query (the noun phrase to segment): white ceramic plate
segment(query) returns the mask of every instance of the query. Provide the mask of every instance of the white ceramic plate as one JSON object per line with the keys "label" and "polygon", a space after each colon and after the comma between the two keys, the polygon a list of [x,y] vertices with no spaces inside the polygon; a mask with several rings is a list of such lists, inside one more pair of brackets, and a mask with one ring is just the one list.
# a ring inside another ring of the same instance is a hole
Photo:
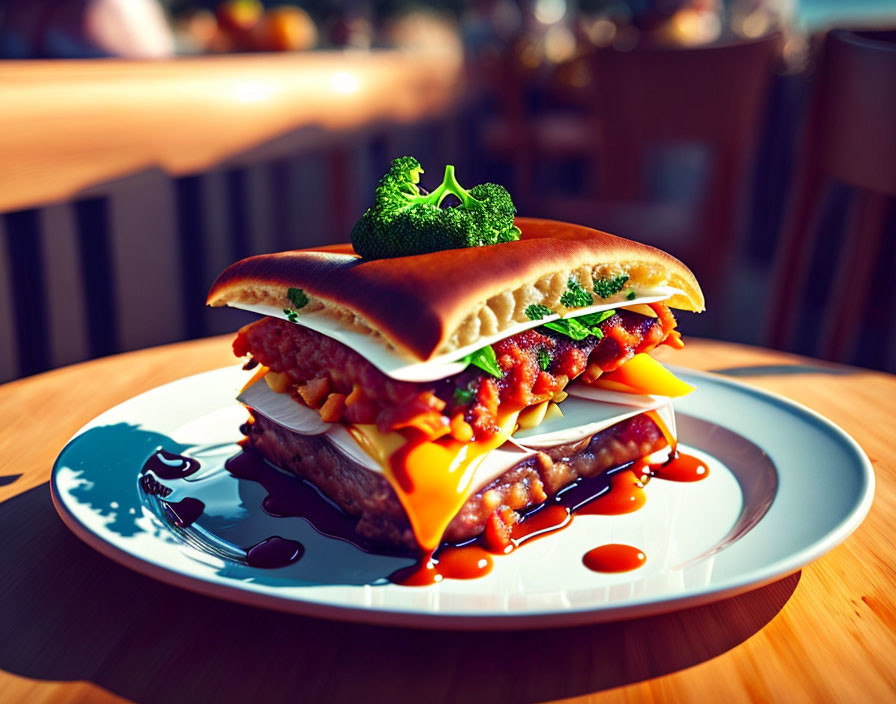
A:
{"label": "white ceramic plate", "polygon": [[[839,544],[860,524],[872,502],[874,479],[870,463],[856,443],[828,420],[794,403],[717,376],[676,370],[699,389],[677,403],[679,435],[685,449],[709,463],[709,478],[695,483],[649,482],[645,508],[622,516],[578,516],[569,528],[494,559],[494,570],[483,579],[445,581],[429,587],[407,587],[390,584],[385,577],[411,560],[365,553],[348,543],[318,535],[302,518],[274,518],[260,508],[266,491],[256,482],[236,479],[223,469],[223,461],[234,453],[245,411],[233,398],[248,373],[228,367],[178,380],[130,399],[97,417],[77,433],[57,458],[51,481],[54,502],[63,520],[83,540],[107,556],[142,573],[185,588],[246,603],[321,617],[423,627],[458,628],[519,628],[581,624],[646,615],[701,604],[742,592],[789,574]],[[159,501],[138,488],[138,475],[146,459],[159,447],[199,459],[201,470],[179,483],[206,504],[204,513],[185,530],[168,521]],[[628,543],[646,552],[646,565],[632,572],[600,575],[585,568],[581,558],[589,548],[608,543]],[[274,535],[300,541],[307,549],[299,562],[275,570],[246,565],[243,549]]]}

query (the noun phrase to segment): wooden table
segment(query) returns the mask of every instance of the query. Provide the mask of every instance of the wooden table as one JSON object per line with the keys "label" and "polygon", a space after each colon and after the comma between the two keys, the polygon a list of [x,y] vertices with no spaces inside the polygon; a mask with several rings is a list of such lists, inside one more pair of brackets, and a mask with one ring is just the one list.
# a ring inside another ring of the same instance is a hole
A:
{"label": "wooden table", "polygon": [[850,368],[830,366],[777,352],[693,339],[685,350],[664,355],[671,362],[718,371],[800,401],[838,423],[862,445],[873,462],[878,482],[874,504],[864,524],[845,543],[801,571],[764,588],[716,604],[665,615],[611,624],[556,630],[501,633],[446,633],[328,622],[252,608],[182,591],[122,568],[81,543],[64,526],[51,505],[47,479],[55,456],[75,430],[100,412],[137,393],[182,376],[233,363],[227,338],[211,338],[96,360],[0,386],[0,701],[112,701],[120,698],[143,702],[214,701],[457,701],[522,702],[566,699],[640,701],[892,701],[896,695],[896,547],[896,451],[892,445],[896,423],[896,376]]}

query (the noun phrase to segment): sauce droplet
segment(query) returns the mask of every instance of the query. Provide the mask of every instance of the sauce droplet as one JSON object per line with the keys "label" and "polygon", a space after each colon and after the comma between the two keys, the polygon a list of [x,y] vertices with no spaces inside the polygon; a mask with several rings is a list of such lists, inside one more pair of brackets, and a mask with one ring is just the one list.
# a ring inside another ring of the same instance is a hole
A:
{"label": "sauce droplet", "polygon": [[426,586],[434,584],[441,581],[443,577],[438,570],[436,565],[431,555],[426,555],[413,564],[403,568],[398,569],[389,576],[389,581],[395,584],[406,586]]}
{"label": "sauce droplet", "polygon": [[709,475],[709,468],[703,461],[693,456],[675,451],[666,462],[650,465],[650,475],[660,479],[679,482],[691,482],[703,480]]}
{"label": "sauce droplet", "polygon": [[304,546],[297,541],[287,539],[277,536],[272,536],[247,549],[246,554],[247,563],[252,567],[265,568],[280,568],[296,562],[304,555]]}
{"label": "sauce droplet", "polygon": [[437,569],[443,577],[454,579],[471,579],[481,577],[489,573],[492,568],[492,559],[489,553],[481,547],[474,545],[446,549],[439,551]]}
{"label": "sauce droplet", "polygon": [[458,547],[446,547],[439,550],[435,555],[429,554],[424,556],[412,565],[397,570],[388,577],[391,582],[405,586],[425,586],[437,583],[446,578],[455,579],[472,579],[484,576],[491,571],[493,564],[491,555],[484,549],[476,544]]}
{"label": "sauce droplet", "polygon": [[635,547],[623,544],[607,544],[588,551],[583,558],[584,565],[592,571],[604,573],[615,573],[629,571],[639,568],[646,562],[646,556],[642,551]]}
{"label": "sauce droplet", "polygon": [[182,479],[194,473],[201,467],[197,460],[187,457],[159,448],[148,458],[143,467],[143,473],[150,471],[160,479],[169,480]]}

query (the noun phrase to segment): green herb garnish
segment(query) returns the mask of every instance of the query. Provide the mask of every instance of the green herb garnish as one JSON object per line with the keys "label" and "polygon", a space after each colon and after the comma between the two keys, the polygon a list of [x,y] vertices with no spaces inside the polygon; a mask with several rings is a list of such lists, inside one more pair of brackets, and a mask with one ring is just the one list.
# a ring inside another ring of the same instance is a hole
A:
{"label": "green herb garnish", "polygon": [[283,311],[289,321],[296,324],[298,320],[298,310],[302,308],[308,304],[309,300],[307,296],[302,289],[292,287],[287,289],[287,297],[293,304],[294,308],[284,308]]}
{"label": "green herb garnish", "polygon": [[577,341],[582,340],[590,335],[594,334],[590,328],[583,325],[575,318],[567,318],[545,323],[543,327],[560,333]]}
{"label": "green herb garnish", "polygon": [[547,371],[550,366],[552,359],[550,354],[546,348],[543,347],[538,349],[537,355],[538,361],[540,367],[543,371]]}
{"label": "green herb garnish", "polygon": [[600,340],[603,336],[603,332],[598,326],[616,313],[613,309],[584,315],[573,318],[564,318],[544,324],[542,327],[558,332],[577,341],[584,339],[592,334]]}
{"label": "green herb garnish", "polygon": [[585,290],[577,280],[570,278],[567,285],[567,291],[563,293],[560,299],[560,303],[567,308],[578,308],[587,306],[593,303],[593,298],[592,294]]}
{"label": "green herb garnish", "polygon": [[309,300],[303,289],[290,287],[287,291],[287,296],[292,303],[295,311],[297,311],[304,307],[308,304]]}
{"label": "green herb garnish", "polygon": [[608,298],[622,290],[629,277],[626,273],[615,277],[611,277],[600,279],[593,279],[595,293],[601,298]]}
{"label": "green herb garnish", "polygon": [[542,305],[532,304],[525,309],[525,313],[528,318],[533,321],[540,320],[554,312],[547,307]]}
{"label": "green herb garnish", "polygon": [[495,351],[492,346],[488,345],[467,355],[460,361],[466,364],[471,364],[498,378],[503,378],[504,373],[498,364]]}
{"label": "green herb garnish", "polygon": [[630,301],[635,299],[636,297],[636,293],[634,289],[629,289],[626,295],[626,299]]}
{"label": "green herb garnish", "polygon": [[454,390],[453,397],[455,403],[459,405],[467,405],[473,400],[473,392],[468,389],[459,387]]}

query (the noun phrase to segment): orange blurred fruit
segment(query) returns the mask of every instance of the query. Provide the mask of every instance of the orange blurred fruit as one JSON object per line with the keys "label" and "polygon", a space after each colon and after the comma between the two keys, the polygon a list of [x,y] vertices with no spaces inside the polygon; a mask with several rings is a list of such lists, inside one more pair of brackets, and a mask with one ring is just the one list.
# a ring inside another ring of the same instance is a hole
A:
{"label": "orange blurred fruit", "polygon": [[244,31],[252,29],[262,16],[264,8],[260,0],[229,0],[219,4],[216,9],[216,14],[221,27],[229,30]]}
{"label": "orange blurred fruit", "polygon": [[301,8],[290,6],[275,7],[265,13],[255,28],[254,35],[256,49],[264,51],[299,51],[311,49],[318,43],[318,30],[312,18]]}

